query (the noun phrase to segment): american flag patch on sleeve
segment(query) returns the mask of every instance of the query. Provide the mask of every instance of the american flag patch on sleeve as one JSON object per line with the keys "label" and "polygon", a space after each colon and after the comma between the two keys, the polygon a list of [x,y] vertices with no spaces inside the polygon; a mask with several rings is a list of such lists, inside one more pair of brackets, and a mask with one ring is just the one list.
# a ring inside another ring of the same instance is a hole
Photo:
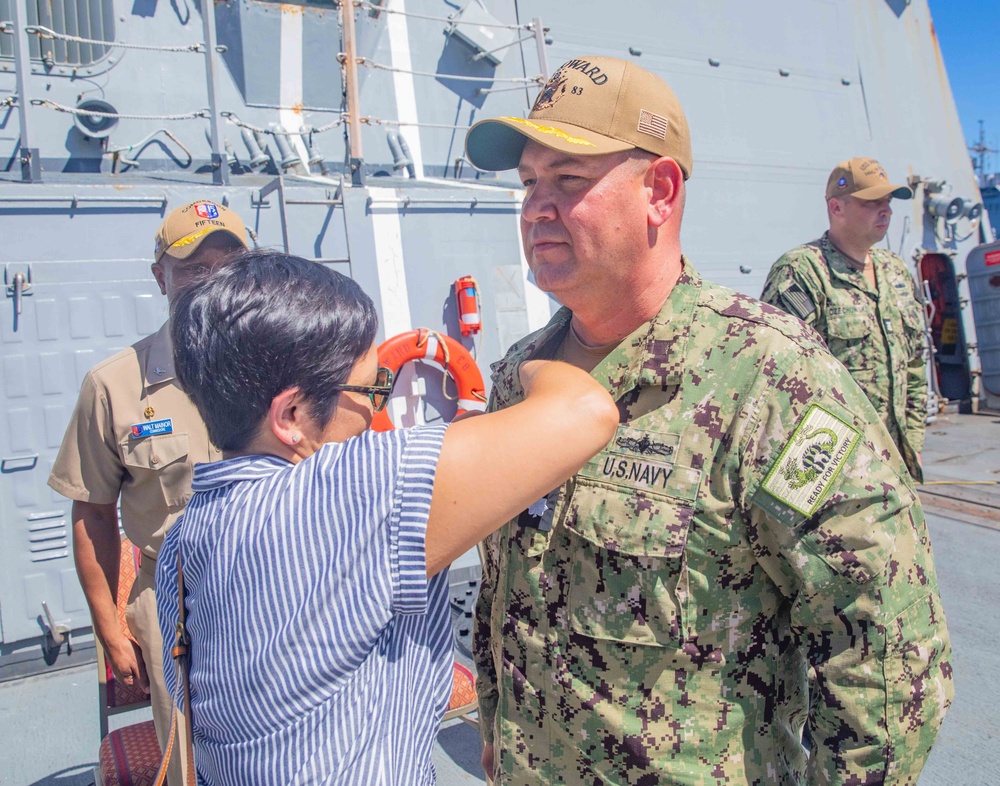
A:
{"label": "american flag patch on sleeve", "polygon": [[780,293],[779,298],[781,306],[786,312],[791,313],[808,323],[816,313],[816,308],[809,295],[797,282],[793,282],[790,286]]}
{"label": "american flag patch on sleeve", "polygon": [[646,110],[640,110],[639,121],[637,130],[642,133],[648,134],[656,137],[660,139],[665,139],[668,125],[668,118],[655,114]]}

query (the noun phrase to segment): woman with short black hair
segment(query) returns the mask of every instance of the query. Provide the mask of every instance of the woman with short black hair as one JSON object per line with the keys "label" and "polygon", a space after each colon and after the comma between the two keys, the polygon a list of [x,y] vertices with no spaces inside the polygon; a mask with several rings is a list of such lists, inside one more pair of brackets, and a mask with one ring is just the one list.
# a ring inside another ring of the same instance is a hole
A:
{"label": "woman with short black hair", "polygon": [[526,400],[510,409],[442,425],[380,433],[368,431],[374,411],[386,405],[392,376],[378,367],[374,341],[378,322],[372,302],[352,280],[313,262],[270,251],[245,254],[176,303],[171,322],[178,378],[195,403],[225,460],[195,467],[194,497],[161,548],[156,577],[160,622],[168,656],[178,618],[177,563],[183,566],[186,625],[191,638],[190,674],[192,722],[199,781],[211,784],[430,784],[435,780],[430,751],[451,690],[452,638],[445,569],[452,560],[571,476],[612,437],[619,416],[611,397],[587,374],[566,364],[536,361],[521,367]]}

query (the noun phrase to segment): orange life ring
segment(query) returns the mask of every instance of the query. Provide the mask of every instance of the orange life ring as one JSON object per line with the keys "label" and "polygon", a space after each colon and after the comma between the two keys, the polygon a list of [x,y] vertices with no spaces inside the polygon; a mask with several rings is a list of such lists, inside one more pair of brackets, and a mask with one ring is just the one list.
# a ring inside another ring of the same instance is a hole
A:
{"label": "orange life ring", "polygon": [[[482,375],[475,361],[465,347],[453,338],[425,328],[399,334],[386,340],[377,349],[379,364],[390,368],[395,376],[406,362],[419,361],[432,364],[454,379],[458,392],[458,415],[468,411],[484,411],[486,404],[485,388]],[[374,415],[371,428],[376,431],[388,431],[394,428],[387,407]]]}

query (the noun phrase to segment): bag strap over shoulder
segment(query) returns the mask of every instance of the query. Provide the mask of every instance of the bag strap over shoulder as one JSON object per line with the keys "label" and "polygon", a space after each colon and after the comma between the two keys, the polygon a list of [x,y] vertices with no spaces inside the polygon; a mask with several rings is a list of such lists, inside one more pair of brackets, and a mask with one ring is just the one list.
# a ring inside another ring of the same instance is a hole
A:
{"label": "bag strap over shoulder", "polygon": [[168,742],[153,786],[163,786],[176,737],[178,708],[176,689],[182,689],[186,718],[186,736],[187,740],[186,763],[188,786],[196,786],[197,778],[194,757],[193,730],[193,716],[190,699],[189,665],[190,647],[190,637],[186,629],[186,614],[183,575],[180,550],[177,551],[178,619],[172,653],[175,671],[175,691],[172,700],[173,711]]}

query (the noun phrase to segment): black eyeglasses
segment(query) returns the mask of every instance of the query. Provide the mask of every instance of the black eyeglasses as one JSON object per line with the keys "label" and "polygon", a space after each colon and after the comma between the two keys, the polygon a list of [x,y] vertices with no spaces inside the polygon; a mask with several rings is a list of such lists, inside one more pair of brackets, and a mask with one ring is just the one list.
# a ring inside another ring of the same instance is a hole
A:
{"label": "black eyeglasses", "polygon": [[383,410],[388,402],[393,387],[394,377],[392,370],[385,367],[378,367],[375,386],[332,385],[333,390],[362,393],[367,394],[372,404],[374,411],[378,412]]}

